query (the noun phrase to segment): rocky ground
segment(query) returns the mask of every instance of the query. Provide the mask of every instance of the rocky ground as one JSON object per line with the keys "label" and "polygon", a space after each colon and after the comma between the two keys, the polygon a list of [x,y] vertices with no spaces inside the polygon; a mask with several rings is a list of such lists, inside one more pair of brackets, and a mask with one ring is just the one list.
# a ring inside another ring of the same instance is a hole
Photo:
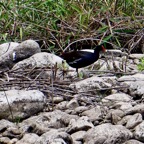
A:
{"label": "rocky ground", "polygon": [[[21,43],[6,43],[0,46],[0,129],[0,144],[140,144],[144,143],[144,73],[137,70],[137,64],[139,64],[140,58],[144,57],[144,54],[132,54],[128,56],[126,53],[120,51],[110,50],[93,65],[88,68],[80,70],[83,75],[81,79],[76,77],[75,69],[68,67],[65,70],[62,64],[62,59],[56,55],[44,52],[41,52],[39,45],[34,40],[28,40]],[[64,70],[68,73],[63,76]]]}

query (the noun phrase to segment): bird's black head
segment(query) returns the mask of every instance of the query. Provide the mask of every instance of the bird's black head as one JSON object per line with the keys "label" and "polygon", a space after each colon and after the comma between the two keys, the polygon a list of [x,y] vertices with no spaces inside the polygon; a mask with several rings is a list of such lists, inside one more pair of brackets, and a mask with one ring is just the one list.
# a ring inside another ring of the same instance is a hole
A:
{"label": "bird's black head", "polygon": [[102,45],[98,45],[97,47],[96,45],[95,52],[101,52],[99,51],[106,52],[106,50],[104,46]]}

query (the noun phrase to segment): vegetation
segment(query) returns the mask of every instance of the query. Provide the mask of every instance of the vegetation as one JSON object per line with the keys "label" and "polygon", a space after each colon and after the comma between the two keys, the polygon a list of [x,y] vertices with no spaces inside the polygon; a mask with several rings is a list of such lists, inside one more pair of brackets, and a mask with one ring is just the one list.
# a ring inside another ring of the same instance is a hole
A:
{"label": "vegetation", "polygon": [[144,71],[144,56],[142,59],[141,57],[140,63],[136,66],[138,66],[138,70],[140,71]]}
{"label": "vegetation", "polygon": [[1,0],[0,5],[0,43],[11,41],[22,41],[29,38],[37,40],[42,40],[42,44],[44,44],[48,51],[55,51],[53,52],[61,51],[70,43],[78,39],[93,38],[98,40],[96,42],[108,41],[114,44],[119,47],[124,47],[128,45],[127,41],[131,40],[136,32],[144,27],[144,0],[98,0],[100,1],[92,0],[39,0],[35,1],[31,0]]}

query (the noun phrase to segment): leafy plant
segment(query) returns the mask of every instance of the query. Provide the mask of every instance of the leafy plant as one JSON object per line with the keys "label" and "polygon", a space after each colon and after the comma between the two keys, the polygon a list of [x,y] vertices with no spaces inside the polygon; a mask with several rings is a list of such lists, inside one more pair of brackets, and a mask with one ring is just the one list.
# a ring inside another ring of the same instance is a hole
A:
{"label": "leafy plant", "polygon": [[144,69],[144,57],[142,58],[141,58],[140,62],[137,66],[139,71],[143,71]]}
{"label": "leafy plant", "polygon": [[85,0],[81,1],[67,0],[39,0],[35,1],[31,0],[18,1],[12,0],[4,1],[6,0],[1,0],[0,3],[0,43],[11,41],[22,41],[29,38],[34,39],[43,40],[51,51],[57,52],[59,50],[65,47],[71,42],[77,39],[87,38],[89,37],[98,38],[107,41],[112,41],[119,46],[122,46],[121,42],[123,42],[116,34],[120,33],[119,30],[123,30],[122,32],[127,34],[129,29],[133,30],[139,28],[143,28],[143,18],[144,12],[143,8],[144,2],[143,0],[107,0],[93,1]]}

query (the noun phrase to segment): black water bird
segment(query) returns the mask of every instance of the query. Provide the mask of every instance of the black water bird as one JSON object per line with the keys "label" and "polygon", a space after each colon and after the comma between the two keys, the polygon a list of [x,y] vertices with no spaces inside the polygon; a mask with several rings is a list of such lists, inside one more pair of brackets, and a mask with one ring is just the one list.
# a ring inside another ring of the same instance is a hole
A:
{"label": "black water bird", "polygon": [[75,51],[66,52],[62,53],[61,57],[68,63],[68,65],[74,68],[76,68],[77,73],[78,73],[78,69],[84,67],[88,66],[92,64],[98,60],[99,58],[99,54],[101,51],[104,52],[106,51],[105,47],[103,45],[99,45],[92,51],[89,50],[91,49],[81,50],[77,50],[79,51],[73,50]]}

